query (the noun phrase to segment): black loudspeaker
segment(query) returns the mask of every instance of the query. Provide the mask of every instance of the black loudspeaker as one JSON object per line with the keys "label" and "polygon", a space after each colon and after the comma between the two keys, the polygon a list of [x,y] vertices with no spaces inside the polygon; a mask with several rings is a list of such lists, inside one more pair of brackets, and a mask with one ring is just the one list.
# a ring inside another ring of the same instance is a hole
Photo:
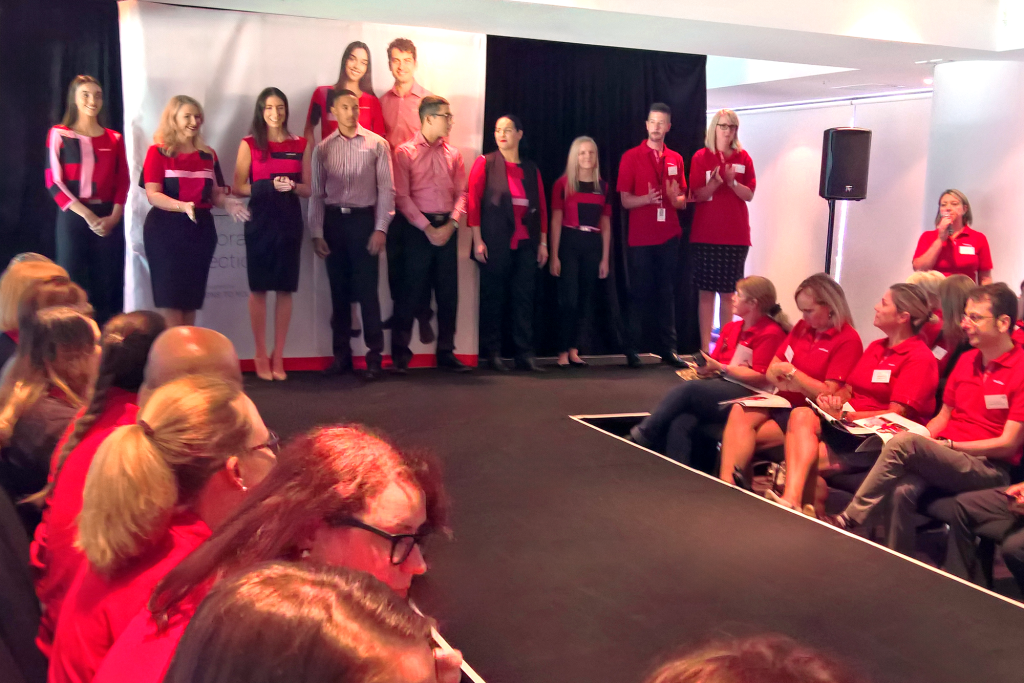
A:
{"label": "black loudspeaker", "polygon": [[861,200],[866,197],[868,177],[871,136],[871,130],[845,127],[828,129],[824,132],[819,195],[823,198],[833,200]]}

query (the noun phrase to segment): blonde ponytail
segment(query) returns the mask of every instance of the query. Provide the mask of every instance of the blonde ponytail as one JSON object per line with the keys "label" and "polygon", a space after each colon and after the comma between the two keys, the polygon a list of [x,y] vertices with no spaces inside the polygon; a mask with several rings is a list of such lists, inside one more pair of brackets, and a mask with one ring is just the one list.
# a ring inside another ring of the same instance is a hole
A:
{"label": "blonde ponytail", "polygon": [[83,492],[83,507],[78,519],[79,535],[77,544],[97,571],[109,575],[117,571],[161,537],[175,508],[191,504],[213,474],[223,467],[228,458],[245,452],[251,429],[247,411],[236,399],[241,395],[237,386],[219,379],[197,376],[186,376],[161,387],[151,395],[139,413],[137,424],[118,428],[100,446],[89,469]]}

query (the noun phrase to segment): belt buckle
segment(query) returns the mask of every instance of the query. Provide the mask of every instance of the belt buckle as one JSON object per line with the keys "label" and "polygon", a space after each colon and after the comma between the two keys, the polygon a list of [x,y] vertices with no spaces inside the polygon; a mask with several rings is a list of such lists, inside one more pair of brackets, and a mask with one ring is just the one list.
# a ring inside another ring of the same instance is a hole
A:
{"label": "belt buckle", "polygon": [[352,213],[352,209],[348,207],[340,207],[340,212],[343,214],[350,214]]}

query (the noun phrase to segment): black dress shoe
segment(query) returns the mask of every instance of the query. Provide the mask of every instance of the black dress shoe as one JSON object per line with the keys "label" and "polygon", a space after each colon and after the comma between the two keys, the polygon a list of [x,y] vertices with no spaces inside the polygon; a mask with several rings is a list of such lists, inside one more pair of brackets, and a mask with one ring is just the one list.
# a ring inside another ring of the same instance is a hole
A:
{"label": "black dress shoe", "polygon": [[449,372],[462,373],[471,372],[472,368],[464,364],[455,356],[453,352],[439,352],[436,359],[438,368]]}
{"label": "black dress shoe", "polygon": [[640,357],[637,353],[627,352],[626,357],[628,367],[636,369],[642,367],[642,361]]}
{"label": "black dress shoe", "polygon": [[495,371],[501,373],[506,373],[510,372],[508,367],[500,357],[498,354],[493,354],[488,356],[486,362],[486,366]]}
{"label": "black dress shoe", "polygon": [[409,360],[406,358],[397,358],[393,357],[391,369],[394,374],[403,375],[408,375],[408,366]]}
{"label": "black dress shoe", "polygon": [[372,361],[368,360],[366,369],[362,372],[362,378],[368,381],[374,381],[382,378],[383,374],[381,362],[380,360],[374,360]]}
{"label": "black dress shoe", "polygon": [[325,376],[337,376],[352,371],[353,367],[351,357],[335,357],[331,365],[321,373]]}
{"label": "black dress shoe", "polygon": [[679,368],[687,367],[687,365],[679,355],[674,352],[669,352],[661,356],[662,362],[672,367]]}
{"label": "black dress shoe", "polygon": [[533,357],[517,357],[514,362],[515,368],[516,370],[529,372],[542,373],[546,372],[546,370],[538,365]]}

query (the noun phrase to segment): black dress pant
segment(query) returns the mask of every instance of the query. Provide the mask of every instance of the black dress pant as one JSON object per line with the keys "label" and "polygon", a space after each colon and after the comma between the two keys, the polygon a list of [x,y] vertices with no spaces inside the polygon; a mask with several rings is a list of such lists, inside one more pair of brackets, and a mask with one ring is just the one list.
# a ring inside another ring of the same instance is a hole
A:
{"label": "black dress pant", "polygon": [[368,349],[367,364],[379,364],[382,358],[383,340],[378,292],[379,265],[378,256],[369,254],[367,246],[375,228],[375,212],[373,207],[354,209],[345,214],[339,207],[327,206],[324,215],[323,236],[330,250],[325,262],[331,290],[333,350],[335,358],[346,360],[351,358],[351,315],[349,306],[352,299],[359,302],[361,309],[364,339]]}
{"label": "black dress pant", "polygon": [[[457,233],[453,233],[447,242],[439,247],[430,243],[425,233],[414,226],[408,224],[404,233],[402,267],[404,283],[404,295],[395,301],[395,313],[392,331],[392,357],[408,361],[412,354],[409,350],[413,321],[423,309],[423,301],[427,302],[428,308],[432,289],[437,300],[438,320],[437,353],[454,351],[454,340],[458,303]],[[448,222],[449,214],[428,215],[433,227],[438,227]]]}
{"label": "black dress pant", "polygon": [[[406,220],[400,211],[396,211],[388,230],[386,249],[389,288],[394,305],[393,316],[397,313],[398,302],[405,297],[406,290],[409,286],[405,269],[406,257],[404,253],[408,239],[407,235],[420,231]],[[430,316],[430,300],[428,291],[428,296],[417,303],[417,307],[414,313],[414,318],[421,321],[421,325],[429,324]]]}
{"label": "black dress pant", "polygon": [[986,583],[977,552],[979,537],[999,545],[1005,564],[1012,573],[1022,591],[1024,591],[1024,517],[1010,511],[1008,499],[1004,495],[1005,487],[963,493],[957,496],[956,518],[950,526],[950,535],[945,566],[947,572],[982,586]]}
{"label": "black dress pant", "polygon": [[533,240],[520,240],[517,249],[513,250],[504,245],[495,249],[488,248],[488,261],[480,265],[480,314],[479,318],[480,356],[487,357],[501,353],[502,323],[506,302],[511,310],[512,337],[517,357],[526,358],[533,356],[533,328],[534,296],[537,266],[537,242]]}
{"label": "black dress pant", "polygon": [[561,265],[561,272],[557,282],[559,313],[559,351],[566,352],[571,348],[578,349],[591,306],[593,292],[598,279],[600,263],[603,249],[601,233],[565,227],[561,230],[558,255]]}
{"label": "black dress pant", "polygon": [[660,245],[628,247],[630,290],[629,328],[627,332],[626,352],[637,353],[640,349],[644,308],[652,307],[657,320],[659,355],[676,351],[675,305],[675,288],[678,267],[679,241],[677,236]]}
{"label": "black dress pant", "polygon": [[[56,262],[67,270],[72,281],[84,288],[93,307],[96,321],[101,327],[109,318],[123,311],[124,268],[125,264],[125,241],[123,221],[119,222],[110,233],[102,237],[90,230],[85,220],[71,210],[59,212],[56,225]],[[111,203],[88,206],[99,217],[109,216],[114,208]]]}

